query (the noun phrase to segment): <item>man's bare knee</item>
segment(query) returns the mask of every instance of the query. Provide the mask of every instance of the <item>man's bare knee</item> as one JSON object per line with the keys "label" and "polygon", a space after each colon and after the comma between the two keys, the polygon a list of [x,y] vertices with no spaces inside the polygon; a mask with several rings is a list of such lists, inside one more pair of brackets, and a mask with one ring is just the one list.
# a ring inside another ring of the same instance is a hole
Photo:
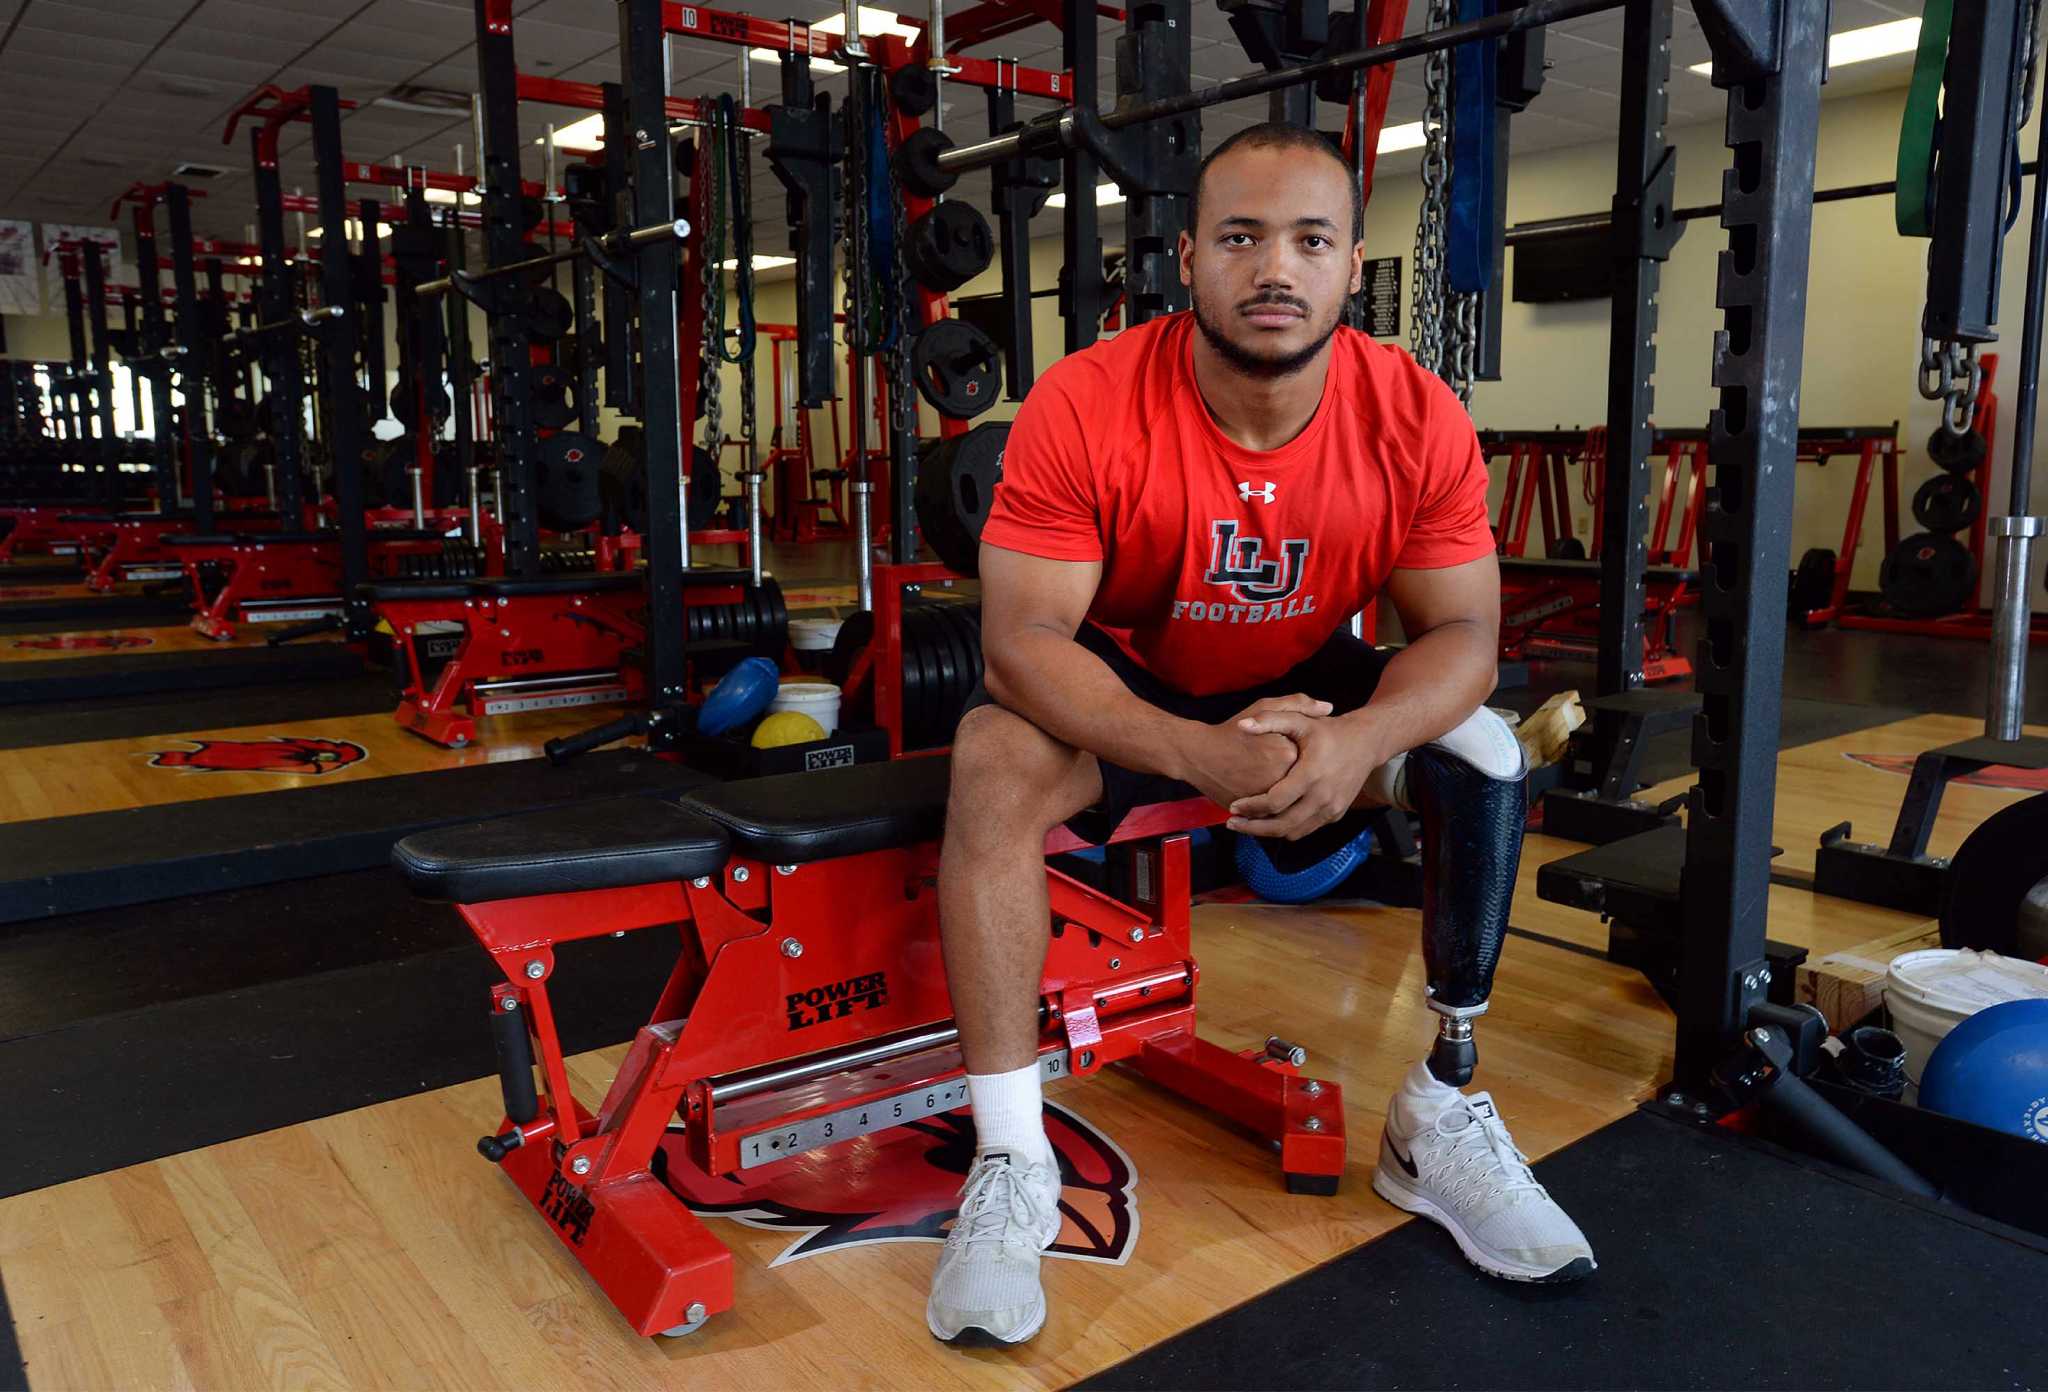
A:
{"label": "man's bare knee", "polygon": [[1088,785],[1097,779],[1092,758],[1073,749],[1011,711],[987,704],[968,712],[957,727],[953,744],[948,823],[949,832],[1042,833],[1094,800]]}

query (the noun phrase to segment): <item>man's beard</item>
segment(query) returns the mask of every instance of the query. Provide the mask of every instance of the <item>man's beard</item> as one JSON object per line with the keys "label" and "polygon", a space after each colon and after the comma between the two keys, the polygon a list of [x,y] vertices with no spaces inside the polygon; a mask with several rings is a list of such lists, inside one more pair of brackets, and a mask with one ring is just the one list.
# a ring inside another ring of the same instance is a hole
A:
{"label": "man's beard", "polygon": [[[1329,322],[1314,340],[1302,348],[1279,357],[1261,356],[1228,337],[1213,319],[1201,295],[1190,288],[1192,309],[1197,326],[1212,349],[1239,373],[1257,379],[1277,379],[1298,373],[1318,354],[1333,335],[1342,315],[1333,313]],[[1301,302],[1292,300],[1254,300],[1247,304],[1282,303],[1301,308]]]}

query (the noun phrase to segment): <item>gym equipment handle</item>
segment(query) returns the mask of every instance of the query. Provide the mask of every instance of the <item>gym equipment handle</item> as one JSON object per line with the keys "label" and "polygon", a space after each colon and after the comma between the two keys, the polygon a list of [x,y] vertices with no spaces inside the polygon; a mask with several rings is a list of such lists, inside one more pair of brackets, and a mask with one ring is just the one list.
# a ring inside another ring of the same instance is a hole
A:
{"label": "gym equipment handle", "polygon": [[636,733],[642,733],[648,728],[649,718],[645,713],[636,713],[574,735],[552,739],[545,743],[544,750],[551,763],[559,766],[573,758]]}
{"label": "gym equipment handle", "polygon": [[511,1121],[523,1126],[538,1116],[538,1101],[533,1075],[533,1057],[524,1014],[515,996],[493,1001],[492,1030],[499,1067],[506,1114]]}

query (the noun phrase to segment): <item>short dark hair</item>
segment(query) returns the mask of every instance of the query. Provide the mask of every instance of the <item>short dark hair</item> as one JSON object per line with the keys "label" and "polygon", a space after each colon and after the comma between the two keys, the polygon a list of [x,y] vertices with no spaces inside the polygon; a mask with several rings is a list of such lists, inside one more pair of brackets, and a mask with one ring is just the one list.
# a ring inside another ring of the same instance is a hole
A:
{"label": "short dark hair", "polygon": [[1286,122],[1267,122],[1243,130],[1227,138],[1204,156],[1198,171],[1190,197],[1187,226],[1191,236],[1198,229],[1202,186],[1210,167],[1222,156],[1239,147],[1307,150],[1321,153],[1336,162],[1345,175],[1351,194],[1353,243],[1362,239],[1364,193],[1337,143],[1320,131]]}

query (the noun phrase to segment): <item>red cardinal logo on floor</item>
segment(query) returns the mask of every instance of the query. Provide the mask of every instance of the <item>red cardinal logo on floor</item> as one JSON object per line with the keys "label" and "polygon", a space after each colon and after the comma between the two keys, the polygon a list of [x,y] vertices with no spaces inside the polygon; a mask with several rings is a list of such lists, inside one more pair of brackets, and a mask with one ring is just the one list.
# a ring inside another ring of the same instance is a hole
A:
{"label": "red cardinal logo on floor", "polygon": [[324,775],[360,762],[368,756],[365,747],[349,741],[290,736],[275,736],[262,740],[190,740],[193,749],[161,751],[151,756],[149,766],[207,772],[263,772],[302,775]]}
{"label": "red cardinal logo on floor", "polygon": [[152,646],[156,640],[145,636],[124,634],[57,634],[36,638],[15,640],[15,648],[50,651],[83,651],[94,650],[107,651]]}
{"label": "red cardinal logo on floor", "polygon": [[[654,1172],[700,1217],[727,1217],[754,1227],[804,1233],[769,1265],[870,1243],[945,1239],[976,1147],[972,1120],[964,1109],[808,1153],[768,1169],[768,1177],[749,1185],[703,1175],[687,1161],[681,1133],[671,1132],[655,1156]],[[1113,1264],[1126,1262],[1138,1235],[1134,1167],[1118,1147],[1083,1118],[1047,1103],[1043,1120],[1060,1165],[1062,1230],[1047,1255]]]}
{"label": "red cardinal logo on floor", "polygon": [[[2048,770],[2034,770],[2002,765],[1991,765],[1972,773],[1949,780],[1954,784],[1978,786],[2032,792],[2048,791]],[[1910,777],[1916,761],[1914,757],[1901,755],[1873,755],[1845,753],[1843,757],[1875,770]]]}

